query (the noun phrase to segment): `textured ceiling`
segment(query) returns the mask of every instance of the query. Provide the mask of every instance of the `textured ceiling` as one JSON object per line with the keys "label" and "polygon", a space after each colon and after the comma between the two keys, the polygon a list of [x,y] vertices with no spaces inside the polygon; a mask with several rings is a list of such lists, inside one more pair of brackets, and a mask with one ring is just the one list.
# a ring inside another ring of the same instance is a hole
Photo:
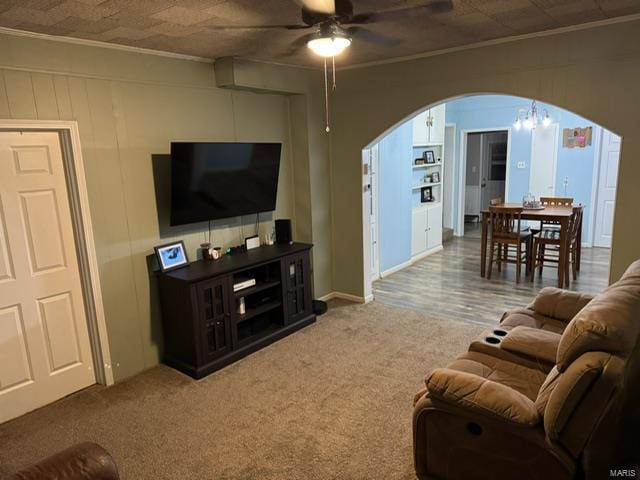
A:
{"label": "textured ceiling", "polygon": [[[309,31],[244,29],[216,30],[217,25],[264,25],[300,22],[300,7],[292,0],[0,0],[0,26],[40,33],[73,37],[211,58],[226,56],[238,56],[299,65],[317,65],[320,61],[305,48],[298,49],[293,55],[289,53],[289,44]],[[413,11],[412,15],[401,17],[393,15],[387,20],[367,26],[371,30],[402,40],[396,45],[388,48],[372,45],[356,39],[346,53],[338,59],[341,64],[353,64],[421,53],[514,35],[536,32],[631,14],[640,13],[640,0],[453,0],[453,10],[444,13],[430,14]],[[356,13],[370,11],[379,12],[428,3],[428,0],[352,0]]]}

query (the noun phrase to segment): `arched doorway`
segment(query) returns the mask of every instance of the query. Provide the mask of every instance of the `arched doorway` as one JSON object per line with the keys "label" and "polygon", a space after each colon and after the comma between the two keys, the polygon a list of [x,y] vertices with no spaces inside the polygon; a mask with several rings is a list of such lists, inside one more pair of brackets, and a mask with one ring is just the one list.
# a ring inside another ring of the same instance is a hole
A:
{"label": "arched doorway", "polygon": [[[365,171],[371,173],[363,195],[363,238],[365,289],[380,274],[384,277],[415,263],[428,255],[442,251],[442,230],[454,232],[457,237],[465,237],[465,219],[477,222],[480,210],[488,205],[488,199],[498,197],[512,203],[521,202],[525,195],[532,193],[536,196],[569,196],[586,207],[582,242],[586,248],[602,244],[602,238],[611,235],[617,161],[601,166],[602,153],[609,157],[620,149],[619,137],[592,121],[550,104],[538,103],[539,128],[515,127],[514,122],[522,108],[525,116],[533,101],[520,97],[490,94],[458,97],[424,108],[388,129],[367,145],[363,152]],[[483,143],[486,160],[472,168],[467,162],[472,138],[475,144]],[[582,129],[589,134],[584,145],[575,145],[571,135],[575,129]],[[418,128],[426,117],[432,131],[423,138]],[[416,248],[414,238],[420,239],[423,228],[428,230],[425,246]],[[609,251],[597,255],[598,263],[608,262]],[[609,194],[607,207],[601,207],[603,192]],[[434,164],[415,165],[423,156]],[[613,193],[601,190],[610,184],[613,177]],[[608,278],[608,271],[597,270],[601,279]],[[421,202],[420,197],[427,190],[427,202]],[[598,181],[605,176],[609,178],[601,186]],[[551,281],[535,284],[539,289]],[[592,285],[586,279],[582,284],[585,288]],[[428,214],[422,215],[420,210],[428,210]],[[377,208],[382,200],[384,208]]]}

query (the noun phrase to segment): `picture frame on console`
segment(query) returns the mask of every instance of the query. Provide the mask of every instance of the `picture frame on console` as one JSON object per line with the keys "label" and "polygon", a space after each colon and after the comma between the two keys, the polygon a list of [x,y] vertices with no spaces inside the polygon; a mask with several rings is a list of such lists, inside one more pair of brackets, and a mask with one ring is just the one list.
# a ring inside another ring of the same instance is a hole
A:
{"label": "picture frame on console", "polygon": [[179,241],[153,247],[156,254],[161,271],[166,272],[177,269],[189,264],[189,262],[184,243],[182,240]]}

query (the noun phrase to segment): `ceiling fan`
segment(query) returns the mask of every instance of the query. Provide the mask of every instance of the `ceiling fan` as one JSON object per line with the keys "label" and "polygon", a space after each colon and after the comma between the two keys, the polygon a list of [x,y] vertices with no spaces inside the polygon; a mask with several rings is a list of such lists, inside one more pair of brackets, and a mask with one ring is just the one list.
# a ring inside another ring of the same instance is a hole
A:
{"label": "ceiling fan", "polygon": [[323,57],[335,57],[344,51],[351,43],[353,39],[360,40],[383,47],[392,47],[398,44],[400,40],[359,26],[384,21],[401,21],[420,13],[434,14],[446,12],[453,9],[453,0],[427,0],[419,5],[377,12],[355,13],[352,0],[295,0],[301,7],[301,24],[262,25],[244,26],[211,26],[212,29],[274,29],[297,30],[313,29],[312,33],[301,36],[292,43],[286,55],[293,54],[306,44],[315,53]]}
{"label": "ceiling fan", "polygon": [[215,29],[275,29],[298,30],[313,29],[312,33],[301,36],[290,45],[287,55],[292,55],[305,45],[316,54],[324,58],[324,88],[326,132],[330,133],[329,118],[329,96],[327,58],[332,60],[333,89],[335,89],[335,57],[351,45],[352,39],[360,40],[384,47],[391,47],[398,44],[401,40],[359,26],[388,20],[399,21],[420,13],[432,14],[446,12],[453,9],[453,0],[426,0],[419,5],[377,12],[355,13],[352,0],[295,0],[301,7],[301,24],[239,26],[220,26],[208,27]]}

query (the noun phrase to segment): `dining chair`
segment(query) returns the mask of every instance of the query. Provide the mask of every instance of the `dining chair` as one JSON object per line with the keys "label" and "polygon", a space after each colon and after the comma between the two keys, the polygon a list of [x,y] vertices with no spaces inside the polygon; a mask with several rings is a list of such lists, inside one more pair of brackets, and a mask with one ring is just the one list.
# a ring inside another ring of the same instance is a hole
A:
{"label": "dining chair", "polygon": [[[493,264],[497,263],[499,272],[502,268],[502,262],[516,264],[516,282],[520,283],[522,263],[525,265],[525,273],[529,275],[532,244],[532,235],[530,229],[521,227],[521,215],[524,208],[520,207],[489,206],[489,223],[491,228],[489,262],[487,278],[491,279]],[[515,246],[515,255],[509,256],[511,245]]]}
{"label": "dining chair", "polygon": [[[570,197],[540,197],[540,205],[544,207],[551,206],[557,206],[570,207],[573,205],[574,199]],[[545,228],[551,228],[560,229],[559,222],[555,221],[540,221],[540,229],[534,229],[533,232],[535,234]]]}
{"label": "dining chair", "polygon": [[530,271],[532,281],[537,268],[539,275],[542,275],[544,265],[554,264],[559,268],[564,268],[565,274],[565,282],[568,287],[569,283],[569,267],[571,266],[573,280],[577,280],[577,252],[579,247],[578,242],[584,205],[578,205],[573,207],[573,212],[569,223],[568,234],[568,249],[564,265],[559,265],[559,256],[562,238],[559,229],[552,227],[550,228],[546,227],[534,235],[533,239],[532,258],[532,263]]}
{"label": "dining chair", "polygon": [[569,206],[569,207],[573,205],[574,199],[569,197],[540,197],[540,204],[543,206]]}

